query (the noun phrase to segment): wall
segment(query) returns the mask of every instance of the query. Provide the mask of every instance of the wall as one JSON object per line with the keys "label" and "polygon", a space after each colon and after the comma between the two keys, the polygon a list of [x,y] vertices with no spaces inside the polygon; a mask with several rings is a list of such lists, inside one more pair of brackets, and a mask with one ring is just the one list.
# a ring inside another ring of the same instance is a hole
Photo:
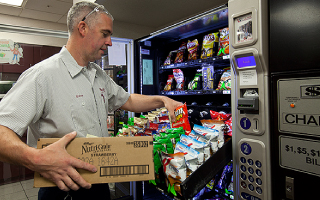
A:
{"label": "wall", "polygon": [[[67,32],[67,24],[56,23],[38,20],[22,18],[20,17],[1,14],[0,13],[1,25],[17,27],[19,28],[14,32],[8,32],[4,31],[3,27],[0,27],[0,39],[10,39],[16,42],[30,44],[44,45],[61,47],[66,44],[68,35]],[[132,39],[136,39],[140,38],[149,34],[155,30],[151,28],[133,24],[122,22],[115,20],[114,23],[114,32],[113,37],[122,38]],[[21,33],[20,34],[18,30],[24,31],[24,29],[29,27],[41,30],[42,32],[47,30],[50,31],[59,32],[63,35],[65,35],[63,38],[56,37],[53,33],[51,36],[47,36],[44,34],[41,35]]]}
{"label": "wall", "polygon": [[[10,39],[16,42],[22,43],[42,45],[55,46],[61,47],[66,44],[67,38],[67,28],[65,24],[56,23],[38,20],[28,19],[15,16],[0,14],[1,24],[8,26],[12,26],[16,29],[16,33],[10,32],[3,32],[4,28],[0,28],[0,39]],[[42,30],[52,30],[60,32],[65,34],[65,38],[51,37],[42,35],[38,35],[22,33],[18,33],[19,31],[28,28],[26,27],[31,27]]]}

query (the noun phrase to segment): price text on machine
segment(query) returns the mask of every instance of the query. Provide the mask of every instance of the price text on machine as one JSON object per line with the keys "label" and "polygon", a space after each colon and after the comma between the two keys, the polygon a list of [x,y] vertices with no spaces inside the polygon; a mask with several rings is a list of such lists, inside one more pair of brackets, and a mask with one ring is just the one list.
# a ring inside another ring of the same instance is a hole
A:
{"label": "price text on machine", "polygon": [[314,140],[310,140],[299,138],[288,137],[282,136],[284,137],[280,137],[280,165],[285,168],[289,168],[303,172],[315,174],[320,176],[320,141]]}

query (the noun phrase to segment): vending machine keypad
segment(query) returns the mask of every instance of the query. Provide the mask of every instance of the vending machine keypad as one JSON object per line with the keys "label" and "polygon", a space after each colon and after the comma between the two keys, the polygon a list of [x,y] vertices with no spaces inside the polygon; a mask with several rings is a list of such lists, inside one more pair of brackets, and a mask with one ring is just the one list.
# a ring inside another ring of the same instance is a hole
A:
{"label": "vending machine keypad", "polygon": [[265,195],[264,194],[265,186],[264,173],[264,165],[265,161],[263,152],[265,152],[265,148],[262,142],[250,139],[242,139],[239,144],[240,150],[239,160],[239,164],[240,170],[239,168],[240,191],[240,195],[242,199],[259,200],[263,200]]}

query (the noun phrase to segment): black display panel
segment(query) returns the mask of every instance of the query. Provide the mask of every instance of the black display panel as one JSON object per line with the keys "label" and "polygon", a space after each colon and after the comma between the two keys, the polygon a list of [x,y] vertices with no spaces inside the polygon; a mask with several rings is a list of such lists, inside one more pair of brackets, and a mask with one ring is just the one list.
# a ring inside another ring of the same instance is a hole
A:
{"label": "black display panel", "polygon": [[320,1],[316,0],[281,0],[283,1],[275,0],[269,0],[270,17],[269,48],[269,58],[270,73],[279,72],[307,70],[319,68],[320,36],[319,38],[320,28],[319,12],[320,6]]}

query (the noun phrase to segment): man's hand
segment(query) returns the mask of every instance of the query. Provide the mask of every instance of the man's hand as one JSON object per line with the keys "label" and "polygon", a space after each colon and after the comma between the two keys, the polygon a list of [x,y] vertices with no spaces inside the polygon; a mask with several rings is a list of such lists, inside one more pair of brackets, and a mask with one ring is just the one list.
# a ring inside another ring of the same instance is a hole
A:
{"label": "man's hand", "polygon": [[81,176],[76,170],[76,168],[83,169],[93,172],[97,171],[96,167],[90,164],[75,158],[68,154],[65,147],[75,138],[77,132],[71,132],[60,139],[56,142],[42,149],[38,149],[34,157],[34,162],[32,167],[29,168],[40,173],[44,177],[54,182],[61,190],[66,191],[73,190],[77,190],[81,187],[88,189],[91,188],[91,184],[85,181]]}
{"label": "man's hand", "polygon": [[166,107],[170,115],[171,121],[175,122],[174,110],[178,107],[184,104],[181,103],[165,96],[157,95],[147,95],[135,94],[131,94],[129,98],[126,103],[122,106],[121,105],[121,109],[138,113],[141,112],[146,112],[157,108]]}
{"label": "man's hand", "polygon": [[175,122],[176,121],[174,113],[174,110],[178,107],[182,105],[183,105],[183,103],[176,101],[170,98],[165,97],[163,101],[164,103],[164,105],[167,109],[169,113],[171,120],[171,122]]}

